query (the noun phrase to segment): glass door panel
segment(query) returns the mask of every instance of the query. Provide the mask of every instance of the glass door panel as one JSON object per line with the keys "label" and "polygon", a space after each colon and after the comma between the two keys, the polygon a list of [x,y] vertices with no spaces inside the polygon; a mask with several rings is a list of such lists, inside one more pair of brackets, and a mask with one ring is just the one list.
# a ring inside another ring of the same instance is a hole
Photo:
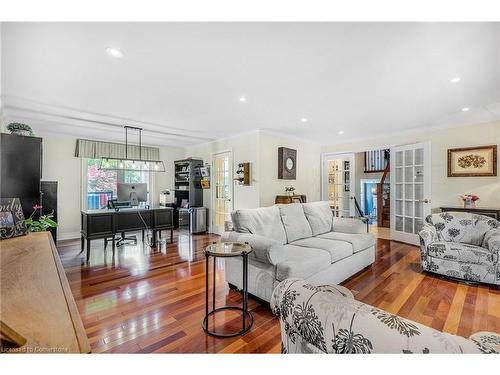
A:
{"label": "glass door panel", "polygon": [[396,147],[391,149],[391,160],[395,160],[394,165],[391,165],[391,174],[395,176],[395,181],[391,183],[391,188],[395,189],[392,205],[395,209],[391,214],[391,238],[397,240],[418,245],[418,233],[422,226],[425,218],[431,212],[430,197],[430,155],[428,142],[419,144]]}
{"label": "glass door panel", "polygon": [[214,209],[213,218],[213,233],[221,234],[224,232],[225,222],[230,220],[230,214],[233,208],[232,201],[232,181],[231,158],[231,152],[225,152],[223,153],[215,154],[213,157],[213,205]]}
{"label": "glass door panel", "polygon": [[354,203],[352,198],[354,195],[354,181],[353,177],[354,165],[354,156],[352,154],[336,155],[324,159],[323,174],[323,199],[328,201],[335,217],[350,217],[354,216]]}

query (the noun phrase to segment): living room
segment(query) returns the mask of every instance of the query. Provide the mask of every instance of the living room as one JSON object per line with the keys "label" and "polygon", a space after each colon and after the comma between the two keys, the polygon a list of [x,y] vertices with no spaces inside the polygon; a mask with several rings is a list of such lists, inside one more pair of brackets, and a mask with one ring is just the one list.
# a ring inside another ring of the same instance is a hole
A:
{"label": "living room", "polygon": [[[57,23],[4,19],[0,24],[1,56],[1,263],[1,359],[29,353],[120,354],[142,353],[142,367],[156,360],[187,362],[173,354],[278,354],[277,370],[296,354],[432,354],[475,353],[461,371],[494,364],[478,354],[500,353],[500,182],[497,159],[500,131],[500,23],[442,18],[444,22],[377,22],[294,18],[305,22],[173,22],[79,20],[62,15]],[[201,367],[232,360],[216,355],[196,362]],[[465,360],[435,355],[441,365]],[[123,358],[134,363],[128,356],[104,356],[108,365]],[[309,356],[301,366],[315,366],[318,356]],[[242,356],[241,363],[252,363],[253,356]],[[394,360],[379,356],[382,367]],[[407,357],[391,356],[404,365]]]}

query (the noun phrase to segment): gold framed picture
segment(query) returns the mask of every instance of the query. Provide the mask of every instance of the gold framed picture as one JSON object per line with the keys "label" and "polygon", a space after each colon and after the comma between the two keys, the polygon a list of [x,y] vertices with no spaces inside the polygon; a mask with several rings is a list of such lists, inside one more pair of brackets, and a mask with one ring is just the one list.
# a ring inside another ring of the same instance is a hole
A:
{"label": "gold framed picture", "polygon": [[463,148],[449,149],[448,152],[448,177],[470,177],[493,176],[497,176],[497,145],[490,145],[488,146],[484,146]]}

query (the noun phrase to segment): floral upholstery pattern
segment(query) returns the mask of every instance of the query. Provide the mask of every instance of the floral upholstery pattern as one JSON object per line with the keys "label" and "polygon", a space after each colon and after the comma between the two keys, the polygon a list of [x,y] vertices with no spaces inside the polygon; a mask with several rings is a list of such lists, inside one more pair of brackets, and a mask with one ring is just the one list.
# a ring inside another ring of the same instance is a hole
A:
{"label": "floral upholstery pattern", "polygon": [[489,332],[476,333],[469,339],[441,332],[355,300],[351,294],[333,286],[314,286],[301,279],[286,279],[275,288],[271,300],[271,309],[280,319],[282,346],[282,353],[325,353],[348,354],[393,353],[500,353],[500,335]]}
{"label": "floral upholstery pattern", "polygon": [[463,212],[446,212],[427,216],[425,225],[419,233],[420,237],[422,266],[424,270],[447,276],[475,282],[480,282],[500,285],[500,266],[499,262],[500,246],[500,222],[489,217]]}

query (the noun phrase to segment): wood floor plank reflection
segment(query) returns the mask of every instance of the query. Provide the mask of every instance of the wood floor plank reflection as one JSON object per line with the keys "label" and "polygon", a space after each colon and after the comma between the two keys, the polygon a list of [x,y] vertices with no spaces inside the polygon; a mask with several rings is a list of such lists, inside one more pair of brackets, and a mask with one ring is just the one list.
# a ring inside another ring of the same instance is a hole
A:
{"label": "wood floor plank reflection", "polygon": [[[57,247],[94,353],[280,353],[280,333],[278,321],[267,307],[250,298],[249,307],[254,317],[254,326],[245,336],[224,339],[207,336],[200,327],[204,312],[205,277],[203,249],[213,241],[220,240],[216,235],[190,235],[185,231],[175,231],[174,244],[164,244],[153,250],[140,244],[117,249],[114,259],[110,248],[105,253],[102,242],[93,242],[91,262],[88,266],[84,263],[84,255],[79,253],[80,242],[76,240],[61,241]],[[347,280],[342,284],[352,290],[357,299],[446,332],[467,336],[481,330],[500,332],[500,290],[495,287],[466,285],[421,272],[418,248],[400,243],[378,239],[377,261],[369,268]],[[242,303],[240,294],[228,288],[224,278],[223,261],[217,260],[217,305]],[[216,329],[238,328],[241,321],[232,314],[217,316]]]}

